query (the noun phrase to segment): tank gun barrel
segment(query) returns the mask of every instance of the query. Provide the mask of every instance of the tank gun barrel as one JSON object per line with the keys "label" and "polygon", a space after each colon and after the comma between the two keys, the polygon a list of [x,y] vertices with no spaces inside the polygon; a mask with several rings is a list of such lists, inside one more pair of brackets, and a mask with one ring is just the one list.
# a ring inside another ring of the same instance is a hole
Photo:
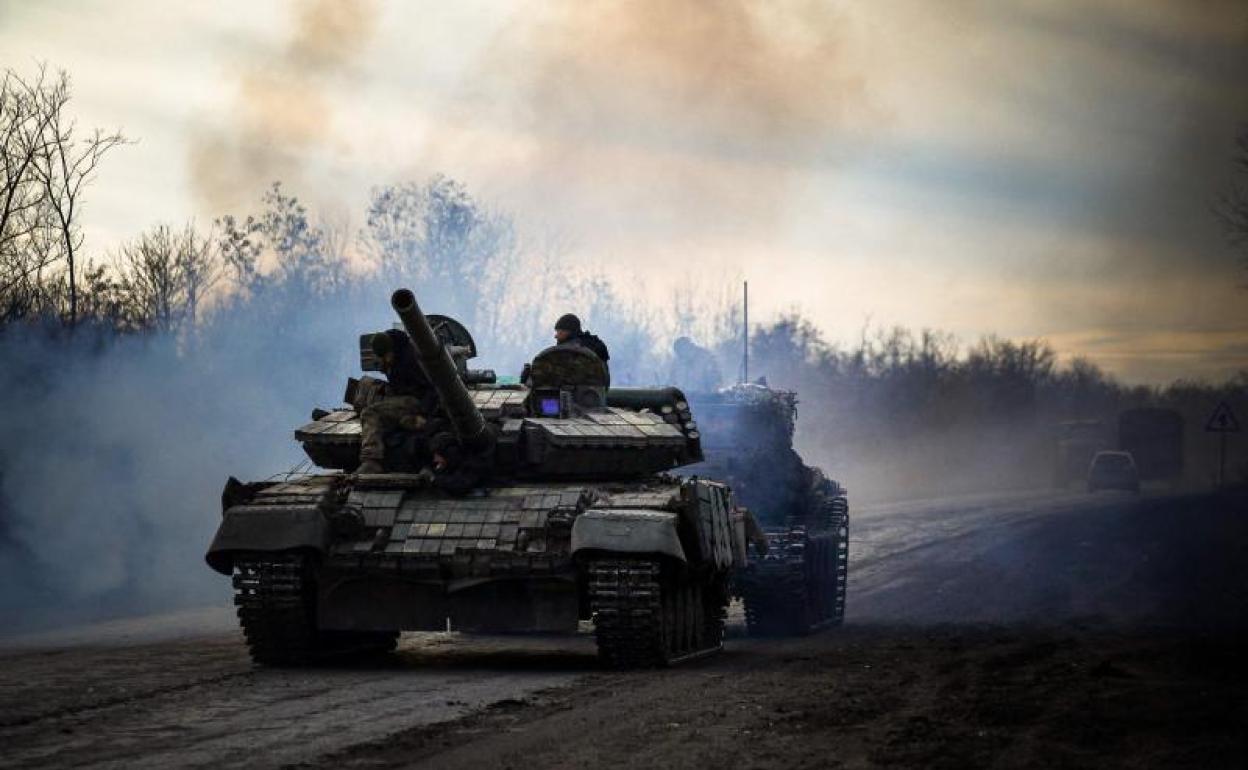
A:
{"label": "tank gun barrel", "polygon": [[491,437],[483,417],[473,401],[471,394],[462,380],[450,352],[437,337],[411,290],[403,288],[392,293],[391,302],[416,350],[418,362],[436,391],[460,441],[470,449],[481,450],[488,448]]}

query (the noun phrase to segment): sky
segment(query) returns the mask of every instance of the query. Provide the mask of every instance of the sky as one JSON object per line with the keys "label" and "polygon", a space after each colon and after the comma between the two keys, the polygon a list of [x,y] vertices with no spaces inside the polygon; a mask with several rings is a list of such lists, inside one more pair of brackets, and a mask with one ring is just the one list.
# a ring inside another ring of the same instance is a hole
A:
{"label": "sky", "polygon": [[983,334],[1048,339],[1064,358],[1085,354],[1127,382],[1162,383],[1179,378],[1219,379],[1248,368],[1248,276],[1210,210],[1230,181],[1235,134],[1248,124],[1248,2],[1134,0],[1078,2],[672,2],[410,2],[303,0],[196,3],[0,0],[0,65],[30,74],[40,61],[70,72],[80,125],[122,129],[134,142],[109,156],[90,192],[85,213],[89,252],[101,256],[157,222],[209,224],[218,214],[254,210],[260,191],[276,178],[335,220],[359,228],[370,187],[443,173],[455,178],[548,242],[561,244],[561,259],[607,272],[638,302],[662,303],[676,285],[702,287],[712,296],[748,278],[754,319],[801,311],[835,343],[854,344],[865,326],[943,329],[969,344]]}

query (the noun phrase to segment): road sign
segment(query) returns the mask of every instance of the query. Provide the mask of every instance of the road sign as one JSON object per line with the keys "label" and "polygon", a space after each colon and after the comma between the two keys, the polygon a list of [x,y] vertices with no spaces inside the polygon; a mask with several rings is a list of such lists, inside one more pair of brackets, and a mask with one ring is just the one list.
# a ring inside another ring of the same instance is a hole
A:
{"label": "road sign", "polygon": [[1228,402],[1223,401],[1218,404],[1205,426],[1205,431],[1219,434],[1219,442],[1220,446],[1218,475],[1217,480],[1218,487],[1222,488],[1225,484],[1226,448],[1228,434],[1240,432],[1240,426]]}
{"label": "road sign", "polygon": [[1227,402],[1223,401],[1218,405],[1206,424],[1205,431],[1219,433],[1240,433],[1240,425]]}

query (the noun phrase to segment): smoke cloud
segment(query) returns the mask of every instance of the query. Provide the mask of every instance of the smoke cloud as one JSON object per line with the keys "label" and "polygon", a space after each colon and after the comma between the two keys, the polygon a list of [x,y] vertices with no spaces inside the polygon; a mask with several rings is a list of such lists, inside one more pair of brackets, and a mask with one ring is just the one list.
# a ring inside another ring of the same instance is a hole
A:
{"label": "smoke cloud", "polygon": [[291,433],[316,405],[337,406],[345,378],[352,370],[352,332],[341,325],[369,323],[348,314],[342,318],[309,309],[277,327],[264,312],[241,313],[220,320],[195,341],[193,353],[171,335],[117,337],[112,331],[81,327],[72,334],[33,327],[12,327],[0,336],[0,400],[6,403],[11,440],[0,443],[0,613],[6,633],[42,625],[225,601],[230,585],[205,567],[202,557],[219,521],[219,493],[228,475],[257,480],[291,469],[303,456]]}
{"label": "smoke cloud", "polygon": [[[680,3],[646,0],[637,3],[565,2],[544,6],[502,37],[482,64],[480,77],[508,96],[486,111],[492,121],[509,126],[521,137],[518,158],[523,187],[542,191],[539,200],[571,212],[570,221],[584,214],[601,235],[615,225],[626,229],[627,248],[692,234],[731,235],[776,226],[791,202],[795,173],[836,160],[840,140],[859,132],[875,117],[867,97],[866,80],[846,51],[850,28],[840,13],[824,3],[796,3],[783,8],[756,2]],[[480,120],[481,107],[474,104],[462,121]]]}
{"label": "smoke cloud", "polygon": [[256,198],[260,190],[277,179],[298,187],[315,156],[331,147],[336,138],[334,123],[338,105],[329,92],[332,85],[351,68],[373,35],[378,14],[374,0],[298,0],[293,3],[293,27],[288,45],[275,58],[246,66],[239,74],[234,109],[191,137],[189,163],[193,192],[200,207],[216,214],[237,209],[240,204]]}

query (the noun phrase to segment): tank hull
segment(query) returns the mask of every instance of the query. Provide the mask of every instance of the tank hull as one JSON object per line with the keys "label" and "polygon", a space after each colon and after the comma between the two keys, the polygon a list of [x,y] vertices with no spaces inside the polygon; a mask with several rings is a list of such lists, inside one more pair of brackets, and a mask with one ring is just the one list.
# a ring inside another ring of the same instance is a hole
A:
{"label": "tank hull", "polygon": [[[604,633],[604,658],[621,666],[665,664],[719,648],[729,575],[744,551],[728,488],[714,482],[666,477],[606,485],[553,483],[483,487],[467,495],[451,495],[416,475],[384,474],[373,476],[329,474],[274,484],[226,486],[224,518],[207,558],[213,569],[234,575],[239,614],[257,660],[268,663],[295,663],[353,642],[375,644],[396,638],[399,631],[455,631],[487,633],[572,633],[582,621],[595,621]],[[654,581],[656,602],[673,592],[689,594],[678,603],[688,619],[653,611],[652,627],[642,623],[649,609],[619,605],[628,600],[611,581],[636,578]],[[666,629],[676,622],[699,630],[681,635],[683,647],[633,649],[639,638],[678,639]],[[301,627],[294,645],[276,641],[291,636],[290,627]],[[620,633],[620,618],[644,626]]]}

